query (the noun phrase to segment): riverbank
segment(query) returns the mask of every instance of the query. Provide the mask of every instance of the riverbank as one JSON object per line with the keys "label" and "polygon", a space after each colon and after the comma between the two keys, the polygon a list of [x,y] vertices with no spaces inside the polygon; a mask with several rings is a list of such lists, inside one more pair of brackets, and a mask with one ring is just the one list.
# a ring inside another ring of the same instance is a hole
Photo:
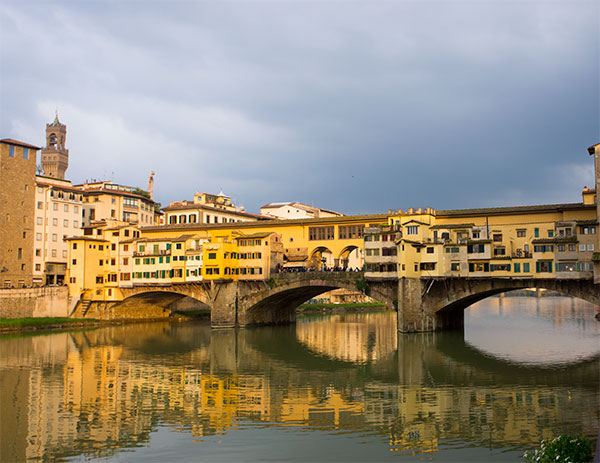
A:
{"label": "riverbank", "polygon": [[301,304],[296,310],[296,314],[326,313],[360,312],[363,312],[377,310],[385,310],[385,305],[381,303],[338,303],[340,304],[332,303],[320,303],[318,304]]}
{"label": "riverbank", "polygon": [[[203,320],[210,321],[210,310],[206,309],[199,310],[179,311],[173,313],[170,318],[148,319],[121,319],[109,320],[54,317],[0,318],[0,334],[9,333],[48,331],[58,331],[76,329],[98,328],[104,326],[131,324],[143,322],[162,321],[175,321],[182,322]],[[342,303],[338,304],[328,303],[320,304],[303,304],[296,309],[296,313],[300,315],[307,314],[324,313],[362,312],[385,309],[384,305],[380,303]]]}

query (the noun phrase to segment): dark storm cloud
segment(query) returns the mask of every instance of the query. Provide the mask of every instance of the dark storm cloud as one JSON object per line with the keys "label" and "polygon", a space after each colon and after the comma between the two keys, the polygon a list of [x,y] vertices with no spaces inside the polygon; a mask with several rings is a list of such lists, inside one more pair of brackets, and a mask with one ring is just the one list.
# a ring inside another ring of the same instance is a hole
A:
{"label": "dark storm cloud", "polygon": [[578,201],[581,186],[592,183],[592,165],[584,149],[599,140],[598,3],[590,2],[407,2],[132,2],[2,3],[1,135],[43,144],[43,125],[52,119],[56,106],[68,127],[71,162],[68,174],[75,181],[109,176],[122,183],[144,185],[150,169],[156,171],[156,190],[161,202],[190,198],[195,191],[224,191],[253,212],[264,203],[281,200],[297,200],[349,213],[372,212],[415,206],[451,208]]}

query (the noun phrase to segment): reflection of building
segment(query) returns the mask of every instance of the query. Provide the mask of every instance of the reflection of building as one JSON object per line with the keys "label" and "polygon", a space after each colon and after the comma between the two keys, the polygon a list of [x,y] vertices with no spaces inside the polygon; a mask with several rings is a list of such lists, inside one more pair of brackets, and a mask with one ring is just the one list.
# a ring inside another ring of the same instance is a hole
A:
{"label": "reflection of building", "polygon": [[331,358],[356,363],[362,363],[378,361],[393,353],[397,348],[396,314],[392,312],[372,313],[333,315],[324,320],[307,321],[296,326],[296,338],[313,351],[321,355],[325,355]]}
{"label": "reflection of building", "polygon": [[20,287],[32,285],[33,269],[33,248],[35,188],[36,152],[39,148],[30,144],[10,139],[2,139],[0,143],[0,286],[5,287]]}

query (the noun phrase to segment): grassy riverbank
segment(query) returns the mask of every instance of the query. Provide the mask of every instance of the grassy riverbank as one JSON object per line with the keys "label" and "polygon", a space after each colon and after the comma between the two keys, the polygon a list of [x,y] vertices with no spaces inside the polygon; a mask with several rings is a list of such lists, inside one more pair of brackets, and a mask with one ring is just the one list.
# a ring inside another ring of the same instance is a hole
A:
{"label": "grassy riverbank", "polygon": [[95,323],[99,321],[95,319],[81,319],[62,317],[43,317],[39,318],[27,318],[5,319],[0,319],[0,328],[14,328],[37,327],[42,327],[73,324],[78,325],[78,324]]}
{"label": "grassy riverbank", "polygon": [[297,312],[301,313],[328,312],[343,312],[362,311],[378,309],[384,309],[385,305],[381,303],[341,303],[337,304],[333,303],[320,303],[318,304],[302,304],[297,308]]}

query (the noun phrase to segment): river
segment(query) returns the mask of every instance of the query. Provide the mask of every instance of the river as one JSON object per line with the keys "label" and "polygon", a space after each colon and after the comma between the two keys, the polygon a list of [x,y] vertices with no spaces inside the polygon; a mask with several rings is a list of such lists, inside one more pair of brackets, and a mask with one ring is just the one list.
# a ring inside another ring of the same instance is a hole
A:
{"label": "river", "polygon": [[520,461],[523,452],[536,446],[541,439],[565,433],[584,436],[596,442],[600,421],[600,322],[594,321],[594,307],[582,301],[560,297],[500,297],[485,300],[466,310],[464,332],[397,335],[394,312],[377,312],[303,316],[293,326],[212,331],[206,323],[159,322],[106,327],[92,330],[0,337],[0,461],[239,461]]}

